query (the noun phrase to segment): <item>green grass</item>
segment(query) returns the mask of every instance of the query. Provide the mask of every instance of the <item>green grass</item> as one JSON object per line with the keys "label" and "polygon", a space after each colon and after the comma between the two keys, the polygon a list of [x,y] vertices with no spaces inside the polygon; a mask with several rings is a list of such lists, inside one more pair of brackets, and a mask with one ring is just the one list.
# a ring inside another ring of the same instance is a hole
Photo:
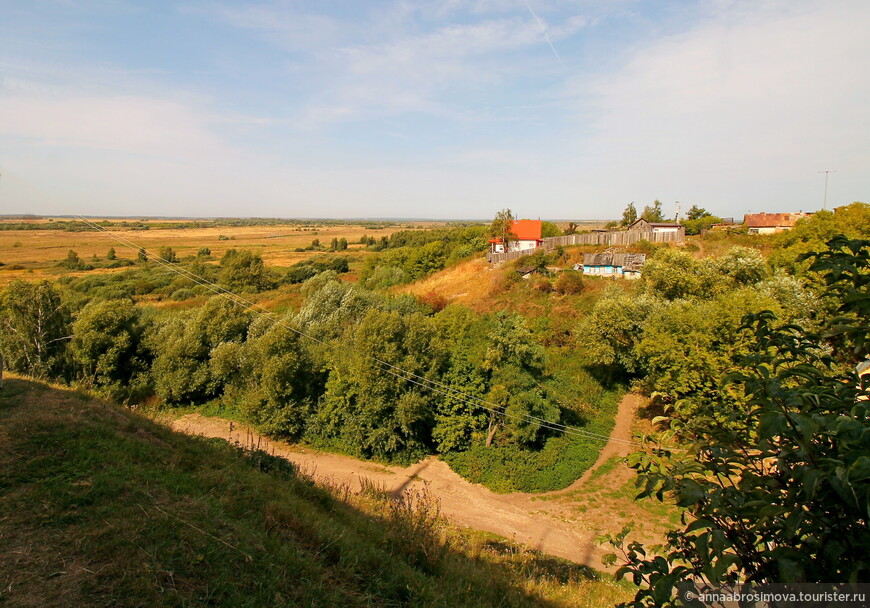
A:
{"label": "green grass", "polygon": [[85,395],[20,378],[8,378],[0,394],[0,590],[0,604],[12,606],[480,606],[607,606],[631,595],[625,587],[602,581],[594,571],[519,548],[506,541],[459,533],[435,516],[438,504],[424,492],[397,499],[372,490],[354,496],[346,487],[324,488],[297,474],[289,463],[260,452],[246,452],[220,441],[185,436],[119,407],[94,400]]}
{"label": "green grass", "polygon": [[[541,450],[525,449],[514,445],[492,446],[475,445],[467,451],[444,455],[444,459],[458,474],[472,482],[482,484],[496,492],[505,493],[517,491],[530,492],[544,492],[565,488],[581,476],[597,459],[605,441],[574,435],[563,435],[548,438]],[[593,402],[577,408],[577,414],[590,417],[584,418],[582,424],[573,419],[568,419],[567,423],[602,436],[608,436],[612,429],[619,401],[625,389],[605,390],[599,386]]]}

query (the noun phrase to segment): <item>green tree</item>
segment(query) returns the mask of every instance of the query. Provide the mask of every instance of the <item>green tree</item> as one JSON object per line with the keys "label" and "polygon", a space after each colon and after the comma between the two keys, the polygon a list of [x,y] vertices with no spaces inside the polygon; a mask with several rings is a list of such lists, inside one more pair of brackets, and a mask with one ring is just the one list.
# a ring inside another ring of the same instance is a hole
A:
{"label": "green tree", "polygon": [[70,270],[91,270],[93,267],[83,262],[74,250],[69,250],[66,258],[57,265]]}
{"label": "green tree", "polygon": [[735,246],[714,262],[720,273],[729,278],[737,285],[754,285],[769,277],[771,273],[769,266],[759,250],[747,247]]}
{"label": "green tree", "polygon": [[227,387],[228,399],[238,403],[243,414],[262,431],[274,436],[300,438],[304,433],[309,420],[314,415],[316,402],[323,393],[326,373],[311,357],[308,343],[293,329],[290,318],[276,323],[272,318],[260,317],[251,324],[245,343],[233,342],[222,342],[211,352],[210,367],[216,380]]}
{"label": "green tree", "polygon": [[159,249],[159,258],[166,262],[173,263],[177,263],[178,261],[177,256],[175,252],[170,246],[164,246]]}
{"label": "green tree", "polygon": [[[732,370],[712,396],[691,396],[693,416],[683,417],[676,406],[663,421],[669,428],[649,450],[632,455],[629,462],[638,472],[639,496],[672,496],[685,510],[684,526],[670,532],[662,555],[648,557],[640,543],[625,544],[626,532],[610,540],[619,549],[624,562],[617,575],[631,575],[640,586],[632,606],[675,606],[675,584],[693,580],[719,585],[747,581],[763,583],[834,582],[861,581],[870,576],[870,532],[867,509],[870,499],[870,459],[865,438],[870,436],[870,405],[867,382],[838,362],[845,346],[848,362],[867,357],[870,341],[870,241],[829,240],[829,250],[812,256],[811,268],[827,283],[827,296],[839,301],[839,309],[822,336],[793,325],[780,325],[770,311],[746,317],[743,329],[749,341],[748,351],[735,357]],[[676,438],[687,450],[683,452],[666,447]],[[825,336],[833,342],[834,350],[825,347]],[[722,412],[732,412],[723,425]]]}
{"label": "green tree", "polygon": [[630,225],[635,222],[638,218],[637,210],[633,202],[628,204],[623,213],[622,221],[620,222],[621,226],[626,227]]}
{"label": "green tree", "polygon": [[434,359],[442,362],[444,370],[440,380],[450,390],[436,397],[436,409],[432,435],[439,453],[464,450],[483,439],[490,414],[476,405],[475,401],[487,398],[489,373],[478,363],[486,354],[488,326],[486,319],[461,306],[452,305],[445,308],[432,319],[435,331],[429,347]]}
{"label": "green tree", "polygon": [[108,250],[107,255],[107,260],[115,260],[116,258],[116,253],[115,249],[112,247]]}
{"label": "green tree", "polygon": [[563,233],[554,222],[544,221],[542,223],[542,237],[555,237],[562,236]]}
{"label": "green tree", "polygon": [[141,263],[144,263],[148,261],[148,258],[146,250],[144,248],[140,248],[137,254],[137,261]]}
{"label": "green tree", "polygon": [[698,220],[703,218],[713,216],[706,209],[698,207],[697,205],[692,205],[692,206],[687,213],[686,218],[688,220]]}
{"label": "green tree", "polygon": [[644,210],[640,217],[651,223],[660,223],[665,221],[662,209],[662,203],[658,200],[656,200],[650,205],[645,206]]}
{"label": "green tree", "polygon": [[220,262],[221,268],[220,281],[231,290],[237,291],[258,292],[273,288],[276,282],[265,265],[260,255],[248,250],[240,250],[230,249],[225,253]]}
{"label": "green tree", "polygon": [[721,278],[717,276],[715,267],[708,261],[695,259],[691,254],[677,249],[665,248],[656,251],[643,265],[642,283],[650,294],[670,300],[691,298],[697,296],[713,295],[722,289]]}
{"label": "green tree", "polygon": [[682,222],[685,229],[686,235],[699,235],[703,231],[708,229],[715,224],[721,223],[722,219],[708,214],[704,216],[696,219],[688,219]]}
{"label": "green tree", "polygon": [[510,250],[510,244],[518,240],[516,235],[512,230],[515,219],[510,209],[506,208],[496,213],[495,217],[490,226],[489,234],[493,238],[499,238],[503,244],[505,252]]}
{"label": "green tree", "polygon": [[[405,379],[411,373],[423,379],[437,377],[437,370],[431,364],[431,353],[426,348],[431,332],[431,322],[421,314],[404,316],[399,313],[370,309],[358,324],[348,329],[344,336],[342,348],[335,351],[331,364],[332,369],[311,432],[323,441],[362,456],[405,461],[420,458],[431,450],[432,411],[429,397],[420,386]],[[396,374],[396,367],[404,371]]]}
{"label": "green tree", "polygon": [[0,299],[0,345],[6,368],[41,378],[52,378],[60,376],[66,372],[66,352],[67,342],[71,337],[69,311],[56,288],[47,281],[33,284],[16,279],[7,286]]}
{"label": "green tree", "polygon": [[607,288],[602,296],[595,304],[590,314],[581,321],[577,332],[579,343],[592,361],[608,370],[613,375],[636,374],[642,370],[643,363],[637,355],[636,346],[642,338],[647,318],[655,311],[665,305],[660,299],[645,294],[637,295],[628,293],[616,284]]}
{"label": "green tree", "polygon": [[201,257],[206,257],[211,255],[211,251],[209,247],[203,246],[198,251],[197,255]]}
{"label": "green tree", "polygon": [[528,414],[553,422],[559,422],[559,409],[549,409],[539,390],[546,366],[544,349],[534,339],[523,316],[501,312],[492,317],[492,325],[487,336],[487,348],[481,367],[490,374],[490,389],[486,401],[498,406],[489,415],[486,445],[491,445],[498,431],[505,427],[513,438],[522,443],[535,443],[544,433],[540,423],[523,418]]}
{"label": "green tree", "polygon": [[141,375],[147,368],[147,362],[143,359],[140,347],[143,332],[138,308],[129,300],[92,300],[80,311],[73,326],[73,335],[70,345],[70,351],[77,370],[77,378],[86,386],[100,390],[112,398],[121,399],[129,396],[136,383],[136,377]]}
{"label": "green tree", "polygon": [[806,274],[809,261],[804,257],[808,252],[819,251],[825,249],[825,243],[834,237],[841,234],[853,239],[865,238],[870,232],[870,205],[858,201],[849,205],[837,208],[833,211],[821,210],[809,217],[799,220],[793,229],[771,236],[773,247],[769,259],[774,267],[781,268],[792,274]]}
{"label": "green tree", "polygon": [[151,370],[156,394],[169,404],[199,403],[220,395],[226,382],[226,377],[216,373],[210,362],[215,350],[224,343],[240,343],[244,342],[251,319],[239,306],[220,296],[215,296],[208,300],[204,306],[185,314],[173,315],[156,324],[146,337],[146,343],[155,358]]}

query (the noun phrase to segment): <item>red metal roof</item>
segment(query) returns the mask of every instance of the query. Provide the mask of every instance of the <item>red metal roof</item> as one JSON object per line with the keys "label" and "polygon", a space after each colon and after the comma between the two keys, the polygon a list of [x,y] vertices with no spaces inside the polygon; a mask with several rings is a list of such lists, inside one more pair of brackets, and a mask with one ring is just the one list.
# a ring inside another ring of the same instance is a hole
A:
{"label": "red metal roof", "polygon": [[511,231],[517,236],[518,240],[541,240],[542,236],[542,220],[519,220],[513,222]]}

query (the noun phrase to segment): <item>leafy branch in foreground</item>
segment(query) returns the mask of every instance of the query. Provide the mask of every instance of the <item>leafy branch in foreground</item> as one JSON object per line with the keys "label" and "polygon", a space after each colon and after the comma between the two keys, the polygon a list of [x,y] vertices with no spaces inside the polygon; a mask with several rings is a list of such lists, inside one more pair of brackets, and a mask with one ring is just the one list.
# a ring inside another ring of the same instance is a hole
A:
{"label": "leafy branch in foreground", "polygon": [[[767,312],[747,316],[742,329],[751,339],[750,354],[735,357],[735,371],[721,381],[716,396],[708,399],[689,397],[694,414],[689,420],[678,417],[685,404],[677,403],[661,420],[668,428],[648,450],[631,455],[629,464],[638,471],[639,497],[673,497],[685,510],[682,529],[669,532],[665,546],[646,551],[638,542],[626,543],[627,531],[607,539],[621,554],[623,562],[616,576],[630,576],[640,587],[631,606],[679,606],[675,591],[678,582],[692,580],[716,585],[743,582],[856,582],[870,577],[870,404],[865,383],[849,366],[867,356],[870,303],[870,242],[835,238],[828,243],[829,250],[812,256],[812,267],[827,284],[827,295],[838,299],[840,306],[826,333],[816,336],[795,325],[777,325],[774,314]],[[662,446],[676,439],[690,448],[683,453]],[[607,562],[615,564],[617,555],[609,555]]]}

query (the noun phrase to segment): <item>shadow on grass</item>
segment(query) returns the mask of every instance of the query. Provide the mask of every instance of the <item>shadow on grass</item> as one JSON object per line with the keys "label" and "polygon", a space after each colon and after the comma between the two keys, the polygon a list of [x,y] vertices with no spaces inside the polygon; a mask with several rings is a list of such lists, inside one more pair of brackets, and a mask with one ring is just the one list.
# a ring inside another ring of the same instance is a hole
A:
{"label": "shadow on grass", "polygon": [[350,495],[346,488],[325,488],[298,474],[291,463],[265,453],[241,449],[224,442],[186,436],[122,408],[86,398],[72,391],[21,378],[7,378],[0,395],[0,510],[10,515],[0,520],[0,572],[5,572],[0,599],[13,605],[78,606],[200,605],[255,606],[301,605],[320,606],[558,606],[566,585],[589,584],[597,575],[590,569],[492,540],[481,545],[445,529],[429,496],[386,497]]}

